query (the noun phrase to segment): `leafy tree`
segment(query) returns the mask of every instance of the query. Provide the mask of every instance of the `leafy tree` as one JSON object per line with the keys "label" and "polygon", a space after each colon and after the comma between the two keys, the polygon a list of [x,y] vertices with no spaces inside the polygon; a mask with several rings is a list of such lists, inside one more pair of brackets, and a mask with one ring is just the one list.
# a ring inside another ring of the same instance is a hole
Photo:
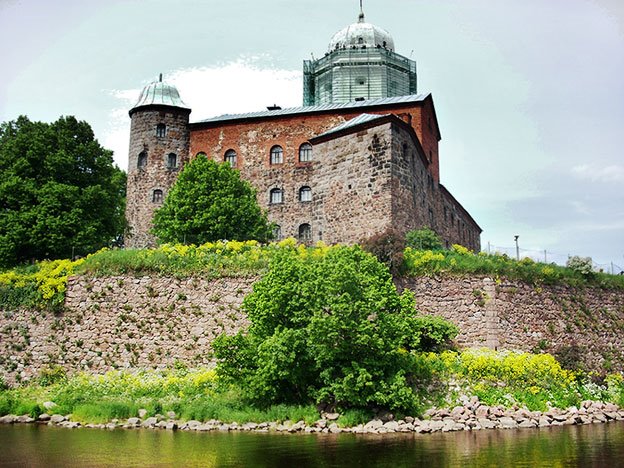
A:
{"label": "leafy tree", "polygon": [[0,266],[9,266],[36,259],[70,258],[71,254],[84,255],[109,244],[122,236],[125,226],[124,210],[126,178],[125,173],[113,165],[112,152],[103,148],[97,141],[89,124],[71,117],[61,117],[54,123],[33,122],[23,115],[16,120],[0,124]]}
{"label": "leafy tree", "polygon": [[309,251],[294,248],[277,250],[273,257],[269,273],[254,285],[254,291],[244,299],[244,307],[251,322],[249,331],[232,336],[221,335],[214,344],[215,354],[220,360],[217,371],[223,379],[237,383],[252,401],[265,405],[276,403],[307,403],[314,401],[342,408],[379,406],[396,410],[417,411],[418,399],[414,386],[417,378],[411,350],[431,349],[443,345],[458,333],[455,326],[441,319],[416,315],[414,297],[408,292],[398,295],[387,267],[358,247],[335,246],[331,248],[322,247]]}
{"label": "leafy tree", "polygon": [[442,242],[436,232],[427,227],[421,228],[421,229],[409,231],[406,235],[406,243],[408,247],[419,250],[441,250],[443,247]]}
{"label": "leafy tree", "polygon": [[239,173],[226,163],[219,164],[200,155],[185,166],[169,193],[163,206],[155,212],[153,233],[163,242],[181,242],[199,244],[223,239],[240,241],[251,240],[265,241],[271,238],[273,227],[268,221],[266,215],[259,206],[256,199],[256,192],[248,182],[240,179]]}

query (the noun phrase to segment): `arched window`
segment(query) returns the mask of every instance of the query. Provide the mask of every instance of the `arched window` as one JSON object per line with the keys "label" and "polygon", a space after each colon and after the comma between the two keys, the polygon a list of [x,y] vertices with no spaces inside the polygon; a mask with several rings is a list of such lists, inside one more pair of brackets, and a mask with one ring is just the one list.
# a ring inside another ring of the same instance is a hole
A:
{"label": "arched window", "polygon": [[278,204],[283,203],[283,190],[279,188],[273,188],[275,189],[271,189],[270,194],[270,201],[269,199],[270,204]]}
{"label": "arched window", "polygon": [[299,240],[302,242],[307,242],[312,240],[312,232],[310,224],[304,223],[299,226],[298,230]]}
{"label": "arched window", "polygon": [[196,155],[196,157],[201,157],[199,156],[207,157],[207,154],[205,152],[201,151],[202,152],[198,152]]}
{"label": "arched window", "polygon": [[224,161],[229,163],[229,165],[233,168],[235,168],[237,164],[237,152],[232,149],[230,149],[225,152],[224,159]]}
{"label": "arched window", "polygon": [[304,186],[299,189],[299,201],[304,202],[311,202],[312,200],[312,191],[310,187],[308,186]]}
{"label": "arched window", "polygon": [[166,135],[166,125],[161,123],[158,123],[156,127],[156,136],[159,137],[165,137]]}
{"label": "arched window", "polygon": [[137,166],[140,169],[145,168],[147,165],[147,153],[144,151],[138,155]]}
{"label": "arched window", "polygon": [[270,164],[282,164],[283,162],[283,150],[281,146],[277,145],[276,145],[271,148],[270,153]]}
{"label": "arched window", "polygon": [[177,167],[177,155],[173,153],[169,153],[167,157],[167,168],[172,169],[178,168]]}
{"label": "arched window", "polygon": [[273,239],[276,240],[281,240],[282,238],[281,230],[281,226],[279,225],[274,225],[273,232]]}
{"label": "arched window", "polygon": [[299,161],[302,162],[308,162],[312,160],[312,145],[309,143],[303,143],[299,148]]}
{"label": "arched window", "polygon": [[153,191],[152,198],[152,202],[155,203],[162,203],[163,199],[163,191],[160,189],[156,189],[154,190]]}

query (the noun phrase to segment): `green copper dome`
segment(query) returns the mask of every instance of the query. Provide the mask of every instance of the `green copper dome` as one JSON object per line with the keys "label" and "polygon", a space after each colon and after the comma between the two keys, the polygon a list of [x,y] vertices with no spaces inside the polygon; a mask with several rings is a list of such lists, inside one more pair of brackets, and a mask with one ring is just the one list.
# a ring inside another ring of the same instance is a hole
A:
{"label": "green copper dome", "polygon": [[174,107],[191,110],[182,100],[176,87],[162,81],[162,73],[158,80],[148,84],[142,91],[136,103],[130,110],[130,114],[140,108],[154,105]]}

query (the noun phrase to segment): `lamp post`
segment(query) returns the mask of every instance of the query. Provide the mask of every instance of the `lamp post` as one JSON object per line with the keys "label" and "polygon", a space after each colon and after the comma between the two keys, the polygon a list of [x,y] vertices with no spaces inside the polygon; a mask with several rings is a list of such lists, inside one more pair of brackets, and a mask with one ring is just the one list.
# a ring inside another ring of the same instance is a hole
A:
{"label": "lamp post", "polygon": [[515,235],[514,238],[515,243],[516,247],[516,258],[518,262],[519,260],[519,248],[518,241],[519,235]]}

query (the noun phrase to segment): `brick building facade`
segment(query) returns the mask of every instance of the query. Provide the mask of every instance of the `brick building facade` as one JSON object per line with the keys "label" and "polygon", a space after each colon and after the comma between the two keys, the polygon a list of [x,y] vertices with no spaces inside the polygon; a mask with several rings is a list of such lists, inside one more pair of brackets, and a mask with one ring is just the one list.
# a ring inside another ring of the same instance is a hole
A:
{"label": "brick building facade", "polygon": [[[126,244],[130,247],[143,247],[155,243],[149,231],[154,210],[161,205],[180,168],[190,158],[202,153],[215,160],[229,163],[258,190],[258,203],[268,211],[269,219],[279,226],[277,237],[296,237],[305,242],[355,243],[392,227],[402,233],[428,225],[439,234],[447,246],[457,243],[479,251],[481,229],[471,216],[440,182],[438,143],[441,137],[431,94],[393,95],[387,86],[354,100],[287,109],[274,108],[254,113],[222,116],[188,124],[189,110],[181,100],[176,89],[160,80],[147,86],[130,114],[132,120],[128,175],[127,217],[132,230]],[[393,43],[385,30],[382,36],[374,26],[364,22],[362,12],[357,23],[339,32],[332,40],[327,58],[348,47],[383,47],[373,41],[383,40],[383,44]],[[336,96],[345,96],[337,88],[350,85],[343,72],[332,88]],[[365,75],[367,64],[349,64],[356,80]],[[366,99],[371,95],[382,95],[376,99]]]}

